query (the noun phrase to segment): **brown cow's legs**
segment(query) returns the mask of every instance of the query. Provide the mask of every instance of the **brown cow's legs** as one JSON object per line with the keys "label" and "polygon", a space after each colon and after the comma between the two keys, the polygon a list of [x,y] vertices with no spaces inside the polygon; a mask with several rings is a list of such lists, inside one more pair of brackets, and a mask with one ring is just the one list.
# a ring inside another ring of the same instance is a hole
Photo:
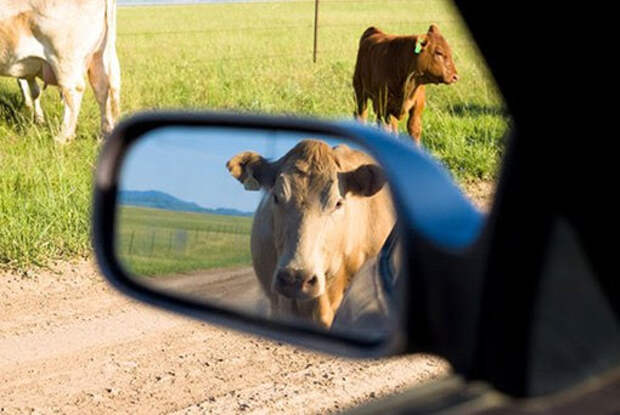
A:
{"label": "brown cow's legs", "polygon": [[355,119],[364,123],[366,122],[368,113],[368,96],[364,93],[364,89],[361,82],[360,78],[357,72],[357,66],[355,75],[354,73],[353,84],[356,102],[356,109],[354,113],[354,117]]}
{"label": "brown cow's legs", "polygon": [[378,128],[382,128],[386,130],[387,130],[387,126],[384,118],[385,118],[384,112],[379,104],[378,100],[374,97],[372,101],[373,103],[373,109],[375,113],[377,126]]}
{"label": "brown cow's legs", "polygon": [[366,123],[368,115],[368,97],[360,97],[356,91],[356,110],[354,113],[354,118],[358,121]]}
{"label": "brown cow's legs", "polygon": [[409,111],[409,118],[407,124],[407,130],[414,140],[418,146],[420,145],[422,130],[422,123],[421,118],[425,105],[425,90],[424,86],[420,86],[415,93],[413,100],[414,101],[413,105]]}
{"label": "brown cow's legs", "polygon": [[389,121],[388,127],[387,130],[392,133],[394,134],[398,134],[398,126],[399,120],[395,117],[392,115],[388,115]]}

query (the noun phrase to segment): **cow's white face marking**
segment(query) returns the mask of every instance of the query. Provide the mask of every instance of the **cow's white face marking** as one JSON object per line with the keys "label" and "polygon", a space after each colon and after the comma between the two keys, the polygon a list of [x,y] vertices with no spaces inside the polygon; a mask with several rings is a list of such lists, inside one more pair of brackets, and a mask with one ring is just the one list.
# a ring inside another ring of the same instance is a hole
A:
{"label": "cow's white face marking", "polygon": [[[344,242],[347,232],[347,219],[345,202],[337,176],[336,164],[332,170],[320,172],[303,170],[296,168],[283,172],[279,175],[271,192],[271,209],[273,217],[273,229],[278,261],[272,284],[272,291],[300,299],[311,299],[324,294],[329,283],[338,273],[342,267]],[[279,278],[291,282],[283,285]]]}

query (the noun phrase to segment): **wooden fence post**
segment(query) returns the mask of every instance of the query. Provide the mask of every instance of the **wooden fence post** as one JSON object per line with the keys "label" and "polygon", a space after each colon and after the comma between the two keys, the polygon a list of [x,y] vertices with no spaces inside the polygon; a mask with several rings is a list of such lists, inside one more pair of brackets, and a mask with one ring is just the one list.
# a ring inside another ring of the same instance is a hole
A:
{"label": "wooden fence post", "polygon": [[317,57],[317,48],[318,26],[318,18],[319,0],[315,0],[315,7],[314,28],[314,41],[313,58],[313,62],[316,63]]}
{"label": "wooden fence post", "polygon": [[131,257],[133,249],[133,244],[135,231],[132,231],[129,243],[128,253]]}
{"label": "wooden fence post", "polygon": [[149,256],[151,256],[153,255],[154,245],[155,235],[155,231],[153,231],[152,234],[151,240],[151,244],[150,249]]}

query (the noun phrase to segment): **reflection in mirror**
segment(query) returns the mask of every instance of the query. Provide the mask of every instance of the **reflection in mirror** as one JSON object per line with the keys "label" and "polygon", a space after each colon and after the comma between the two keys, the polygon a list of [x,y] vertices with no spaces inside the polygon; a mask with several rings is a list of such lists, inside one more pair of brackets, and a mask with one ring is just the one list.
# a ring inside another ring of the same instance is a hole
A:
{"label": "reflection in mirror", "polygon": [[196,127],[168,127],[151,131],[132,146],[123,164],[119,186],[115,252],[126,270],[140,283],[172,294],[247,313],[313,325],[324,329],[343,330],[355,335],[375,338],[389,335],[395,303],[392,293],[396,278],[394,268],[396,240],[391,233],[395,223],[395,215],[389,190],[381,167],[359,147],[334,137],[318,137],[298,132]]}

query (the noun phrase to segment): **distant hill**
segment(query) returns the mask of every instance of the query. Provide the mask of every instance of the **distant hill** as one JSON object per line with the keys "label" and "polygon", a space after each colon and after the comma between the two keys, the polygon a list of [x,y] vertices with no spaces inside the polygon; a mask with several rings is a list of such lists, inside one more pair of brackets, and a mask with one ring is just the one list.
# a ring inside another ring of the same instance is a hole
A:
{"label": "distant hill", "polygon": [[213,209],[205,208],[193,202],[184,201],[163,192],[150,190],[151,191],[119,191],[118,200],[120,204],[169,210],[189,212],[204,213],[234,216],[253,216],[253,212],[248,212],[227,208],[219,208]]}

